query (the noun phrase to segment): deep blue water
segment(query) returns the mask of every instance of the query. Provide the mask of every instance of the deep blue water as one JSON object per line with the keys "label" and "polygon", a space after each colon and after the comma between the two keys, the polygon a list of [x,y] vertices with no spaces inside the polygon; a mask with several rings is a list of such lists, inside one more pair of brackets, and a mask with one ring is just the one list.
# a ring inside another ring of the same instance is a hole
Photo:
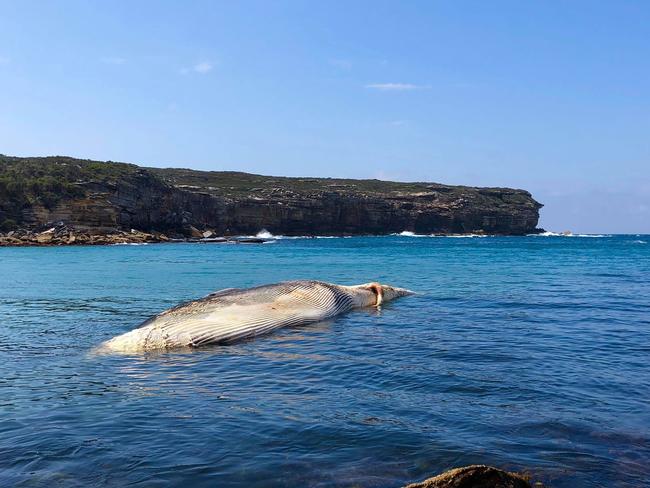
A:
{"label": "deep blue water", "polygon": [[[0,249],[0,486],[145,486],[295,487],[397,487],[459,465],[482,463],[529,472],[552,487],[648,487],[650,473],[650,236],[430,238],[400,237],[284,240],[264,245],[171,244],[135,246]],[[421,292],[388,304],[381,311],[359,310],[325,323],[284,330],[241,344],[142,356],[97,356],[89,353],[98,343],[139,324],[142,320],[177,303],[218,289],[308,278],[347,284],[381,281]]]}

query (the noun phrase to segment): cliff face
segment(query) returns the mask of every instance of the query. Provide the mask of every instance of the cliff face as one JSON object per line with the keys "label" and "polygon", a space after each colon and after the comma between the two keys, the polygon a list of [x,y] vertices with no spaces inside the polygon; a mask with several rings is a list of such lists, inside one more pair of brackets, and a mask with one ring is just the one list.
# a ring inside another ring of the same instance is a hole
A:
{"label": "cliff face", "polygon": [[275,234],[296,235],[384,234],[408,230],[418,233],[458,233],[523,234],[535,232],[541,206],[527,191],[504,188],[476,188],[424,183],[404,183],[363,180],[270,177],[231,172],[209,172],[175,169],[144,168],[120,163],[105,163],[61,157],[39,158],[16,158],[0,156],[0,225],[37,227],[50,222],[63,221],[78,228],[105,231],[113,229],[133,229],[187,234],[192,227],[212,230],[222,235],[251,234],[266,229]]}

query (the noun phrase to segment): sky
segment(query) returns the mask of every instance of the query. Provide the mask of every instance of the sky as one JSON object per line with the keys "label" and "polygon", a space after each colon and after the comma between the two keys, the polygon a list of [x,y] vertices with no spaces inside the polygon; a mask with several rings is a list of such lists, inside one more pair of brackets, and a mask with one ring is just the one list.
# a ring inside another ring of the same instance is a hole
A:
{"label": "sky", "polygon": [[650,2],[644,1],[380,1],[112,1],[108,2],[0,0],[0,153],[19,156],[66,155],[83,158],[130,162],[147,166],[244,171],[270,175],[346,177],[524,188],[543,204],[540,225],[549,230],[594,233],[650,233]]}

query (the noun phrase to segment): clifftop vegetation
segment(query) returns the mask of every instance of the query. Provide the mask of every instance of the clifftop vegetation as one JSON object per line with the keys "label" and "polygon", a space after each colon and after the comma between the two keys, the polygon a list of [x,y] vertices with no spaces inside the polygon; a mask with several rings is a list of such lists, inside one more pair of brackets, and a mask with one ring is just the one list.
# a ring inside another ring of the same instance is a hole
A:
{"label": "clifftop vegetation", "polygon": [[147,231],[165,228],[207,227],[230,233],[249,232],[259,227],[274,227],[278,233],[383,233],[410,228],[422,232],[470,232],[523,233],[535,230],[540,206],[527,191],[505,188],[481,188],[420,182],[413,183],[332,178],[266,176],[230,171],[200,171],[187,169],[139,167],[133,164],[84,160],[61,156],[24,158],[0,155],[0,231],[6,231],[22,225],[33,226],[61,219],[80,226],[117,226],[123,229],[136,228]]}

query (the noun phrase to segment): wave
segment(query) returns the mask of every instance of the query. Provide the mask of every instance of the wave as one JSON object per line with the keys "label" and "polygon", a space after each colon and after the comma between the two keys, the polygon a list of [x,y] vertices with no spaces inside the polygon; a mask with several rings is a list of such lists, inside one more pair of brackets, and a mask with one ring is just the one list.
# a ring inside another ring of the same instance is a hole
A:
{"label": "wave", "polygon": [[632,243],[639,244],[647,244],[647,241],[639,240],[635,240],[631,242],[634,242]]}
{"label": "wave", "polygon": [[[347,239],[355,237],[355,236],[350,235],[347,235],[343,236],[310,236],[290,237],[286,237],[290,239],[296,238],[301,239]],[[356,236],[359,237],[363,237],[361,236]]]}
{"label": "wave", "polygon": [[292,239],[306,239],[311,237],[309,236],[295,236],[275,235],[265,229],[260,230],[255,236],[246,236],[249,237],[253,237],[263,239],[275,240]]}
{"label": "wave", "polygon": [[297,236],[275,235],[265,229],[263,229],[254,236],[245,236],[248,237],[253,237],[263,239],[268,239],[273,241],[278,240],[284,240],[307,239],[331,239],[350,238],[355,236],[319,236],[307,235]]}
{"label": "wave", "polygon": [[263,229],[259,232],[254,236],[258,238],[271,239],[275,239],[276,237],[267,230],[266,229]]}
{"label": "wave", "polygon": [[449,235],[443,236],[441,237],[456,238],[480,238],[491,237],[490,235],[480,234],[459,234],[457,235]]}
{"label": "wave", "polygon": [[405,230],[400,233],[396,233],[390,234],[391,236],[410,237],[431,237],[430,235],[422,234],[417,234],[411,231],[410,231]]}
{"label": "wave", "polygon": [[561,233],[549,231],[545,231],[545,232],[533,234],[527,234],[527,236],[532,237],[569,237],[574,235],[569,232],[565,233]]}
{"label": "wave", "polygon": [[396,233],[390,234],[391,236],[408,237],[415,237],[419,238],[423,237],[440,238],[477,238],[490,237],[490,235],[482,234],[417,234],[411,231],[403,231],[400,233]]}
{"label": "wave", "polygon": [[[404,237],[422,238],[426,237],[435,238],[476,238],[497,237],[497,235],[489,234],[417,234],[411,231],[401,231],[403,232],[383,235],[378,235],[373,237]],[[372,237],[363,235],[353,236],[349,235],[345,236],[331,235],[333,236],[323,236],[319,235],[313,236],[307,235],[297,236],[275,235],[266,230],[262,230],[255,235],[242,236],[242,237],[267,239],[272,240],[301,239],[337,239],[357,237]],[[607,238],[612,237],[612,234],[584,234],[562,233],[546,231],[542,233],[526,234],[526,237],[556,237]],[[634,241],[644,243],[646,241]]]}
{"label": "wave", "polygon": [[150,244],[148,243],[134,243],[123,242],[119,243],[115,243],[110,245],[119,246],[144,246]]}
{"label": "wave", "polygon": [[594,238],[599,238],[612,237],[608,234],[575,234],[568,232],[561,233],[546,231],[541,233],[535,234],[527,234],[527,236],[532,237],[571,237]]}
{"label": "wave", "polygon": [[549,231],[545,231],[545,232],[533,234],[527,234],[527,236],[532,237],[556,237],[554,236],[560,237],[564,235],[562,234]]}

